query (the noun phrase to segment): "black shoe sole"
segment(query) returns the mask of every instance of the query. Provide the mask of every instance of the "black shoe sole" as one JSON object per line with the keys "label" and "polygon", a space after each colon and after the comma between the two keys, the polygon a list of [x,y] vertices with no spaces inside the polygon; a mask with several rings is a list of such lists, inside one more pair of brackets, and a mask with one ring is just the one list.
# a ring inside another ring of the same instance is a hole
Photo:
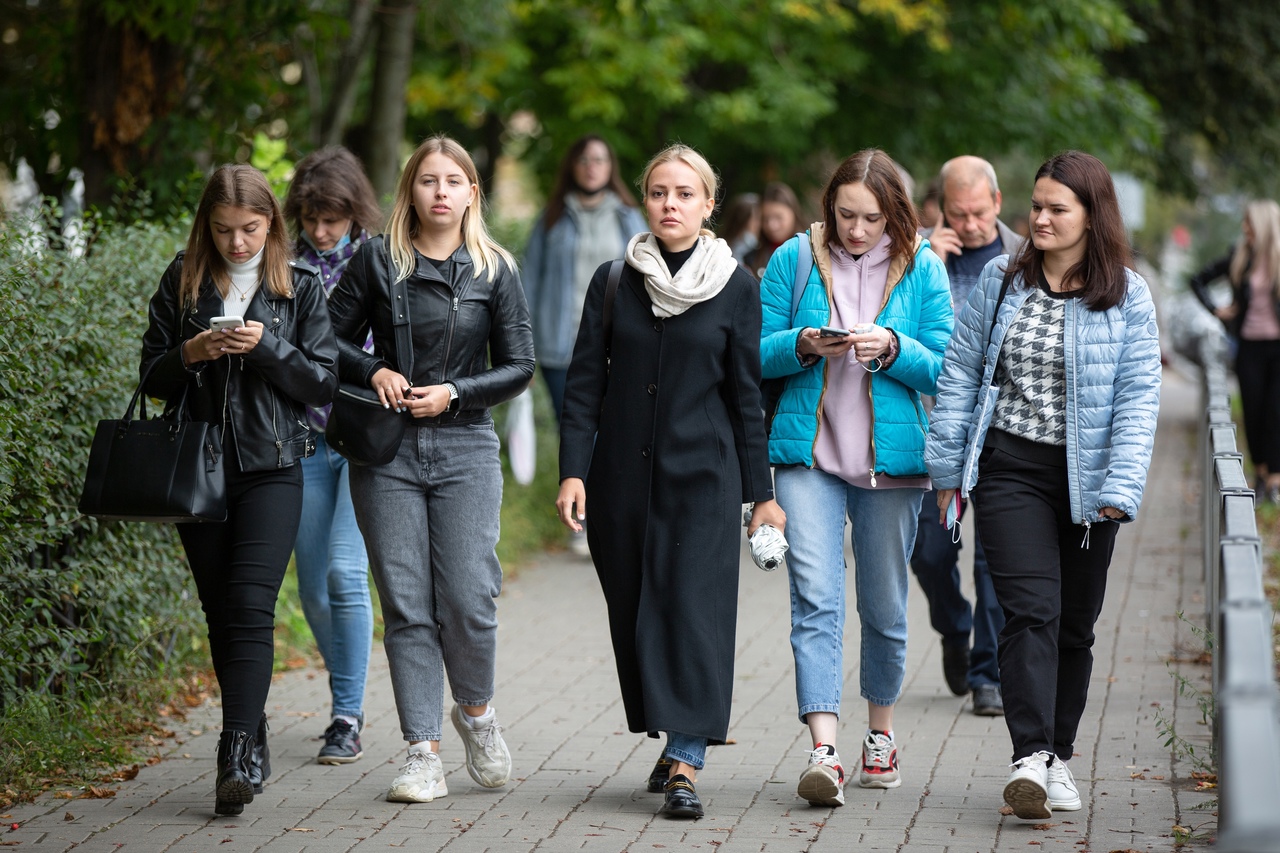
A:
{"label": "black shoe sole", "polygon": [[696,820],[704,817],[704,812],[702,808],[682,807],[684,808],[670,808],[664,805],[658,814],[669,819],[691,819]]}
{"label": "black shoe sole", "polygon": [[215,806],[215,814],[222,816],[233,816],[242,814],[244,810],[244,804],[240,803],[232,803],[221,800],[217,800]]}
{"label": "black shoe sole", "polygon": [[230,776],[222,780],[218,786],[216,792],[217,803],[220,807],[224,804],[241,806],[252,803],[255,794],[254,787],[245,776],[228,775]]}

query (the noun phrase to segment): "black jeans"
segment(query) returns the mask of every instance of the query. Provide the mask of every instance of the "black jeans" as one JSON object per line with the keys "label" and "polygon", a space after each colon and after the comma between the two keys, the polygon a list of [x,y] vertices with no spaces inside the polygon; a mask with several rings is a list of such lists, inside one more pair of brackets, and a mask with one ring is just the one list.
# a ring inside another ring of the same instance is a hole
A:
{"label": "black jeans", "polygon": [[973,543],[974,553],[973,572],[976,600],[972,607],[962,593],[958,559],[962,544],[953,540],[952,532],[938,522],[937,490],[930,490],[923,499],[910,565],[929,603],[931,625],[947,645],[969,648],[971,630],[973,637],[967,684],[970,690],[986,684],[1000,684],[997,656],[997,637],[1006,622],[994,592],[981,539],[975,535]]}
{"label": "black jeans", "polygon": [[991,429],[980,458],[980,475],[973,494],[979,533],[984,546],[995,592],[1007,620],[999,638],[999,665],[1006,721],[1012,741],[1014,762],[1043,749],[1069,761],[1086,700],[1093,659],[1094,627],[1102,606],[1118,522],[1093,522],[1086,541],[1086,527],[1072,523],[1065,448],[1032,442]]}
{"label": "black jeans", "polygon": [[1236,364],[1236,371],[1240,388],[1245,436],[1250,456],[1255,466],[1265,466],[1270,475],[1280,474],[1280,340],[1240,340]]}
{"label": "black jeans", "polygon": [[[276,599],[295,541],[301,512],[302,486],[301,466],[297,465],[284,469],[249,473],[227,471],[228,517],[224,523],[177,524],[206,618],[212,660],[222,694],[223,730],[255,734],[265,706],[272,674],[274,653],[273,638]],[[228,453],[227,463],[234,461],[234,453]]]}

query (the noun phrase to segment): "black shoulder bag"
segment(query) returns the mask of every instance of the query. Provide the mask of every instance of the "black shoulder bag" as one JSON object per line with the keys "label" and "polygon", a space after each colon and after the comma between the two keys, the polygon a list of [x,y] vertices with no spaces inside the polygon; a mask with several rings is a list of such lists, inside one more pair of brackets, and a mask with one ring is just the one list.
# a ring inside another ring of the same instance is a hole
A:
{"label": "black shoulder bag", "polygon": [[[145,370],[122,420],[101,419],[95,430],[79,506],[80,513],[106,520],[161,522],[225,522],[227,515],[224,456],[220,438],[220,427],[199,420],[186,420],[186,387],[175,405],[158,418],[148,419],[143,386],[160,359],[155,359]],[[137,406],[140,418],[132,417]]]}
{"label": "black shoulder bag", "polygon": [[[325,431],[327,442],[352,464],[360,466],[385,465],[395,458],[407,427],[409,414],[384,407],[375,389],[355,383],[342,382],[333,401]],[[399,372],[411,382],[413,355],[407,294],[407,278],[391,285],[393,325]]]}

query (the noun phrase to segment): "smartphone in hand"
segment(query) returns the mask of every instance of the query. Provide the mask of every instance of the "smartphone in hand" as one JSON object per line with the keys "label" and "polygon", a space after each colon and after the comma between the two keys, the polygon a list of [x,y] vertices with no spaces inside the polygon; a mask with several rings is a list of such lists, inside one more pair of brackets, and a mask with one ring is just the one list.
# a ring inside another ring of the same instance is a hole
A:
{"label": "smartphone in hand", "polygon": [[819,333],[820,337],[842,337],[847,336],[851,333],[847,330],[834,327],[823,326],[819,328]]}
{"label": "smartphone in hand", "polygon": [[210,330],[215,332],[230,329],[239,328],[245,326],[245,322],[241,316],[228,315],[215,317],[210,320]]}

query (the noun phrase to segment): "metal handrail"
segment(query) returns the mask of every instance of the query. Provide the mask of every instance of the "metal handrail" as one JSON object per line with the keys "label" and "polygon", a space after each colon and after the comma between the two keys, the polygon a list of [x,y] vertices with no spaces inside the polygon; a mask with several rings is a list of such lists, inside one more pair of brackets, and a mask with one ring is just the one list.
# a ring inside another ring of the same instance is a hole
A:
{"label": "metal handrail", "polygon": [[1280,853],[1280,691],[1276,683],[1272,636],[1273,612],[1264,594],[1262,549],[1254,512],[1254,493],[1248,486],[1230,412],[1225,346],[1220,334],[1200,338],[1199,353],[1204,379],[1203,391],[1206,413],[1201,435],[1203,545],[1205,573],[1206,623],[1214,633],[1213,676],[1216,716],[1214,727],[1220,797],[1218,849],[1230,853]]}

